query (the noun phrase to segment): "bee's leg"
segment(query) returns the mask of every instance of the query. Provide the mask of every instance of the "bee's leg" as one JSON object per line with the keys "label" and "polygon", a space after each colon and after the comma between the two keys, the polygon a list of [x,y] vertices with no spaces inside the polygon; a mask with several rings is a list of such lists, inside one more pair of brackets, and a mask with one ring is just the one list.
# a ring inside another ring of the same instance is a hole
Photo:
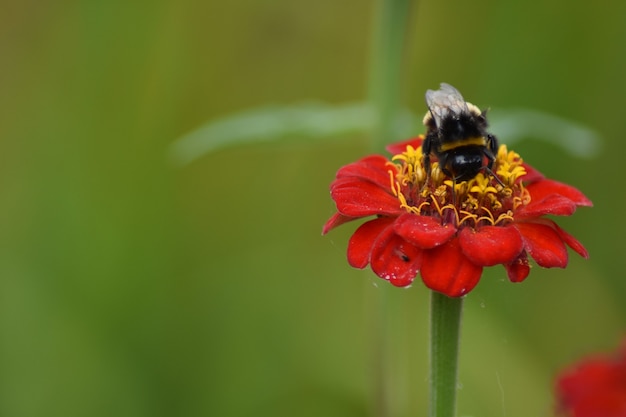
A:
{"label": "bee's leg", "polygon": [[497,148],[498,146],[496,137],[490,134],[489,134],[487,139],[487,143],[488,147],[484,149],[484,154],[488,161],[488,163],[485,169],[503,188],[505,185],[493,171],[494,164],[496,159],[495,155],[497,152]]}
{"label": "bee's leg", "polygon": [[426,183],[428,183],[430,178],[431,170],[431,163],[430,158],[432,143],[432,137],[429,133],[425,138],[422,144],[423,161],[422,162],[423,167],[426,174]]}
{"label": "bee's leg", "polygon": [[[457,204],[456,197],[456,192],[457,178],[452,177],[452,205],[456,207],[456,202]],[[445,174],[449,176],[451,175]]]}
{"label": "bee's leg", "polygon": [[484,152],[483,152],[488,161],[487,166],[488,169],[489,167],[489,170],[492,170],[496,159],[493,153],[488,149],[484,149]]}
{"label": "bee's leg", "polygon": [[495,135],[489,134],[487,136],[487,150],[485,151],[485,155],[486,155],[489,161],[489,168],[492,169],[495,161],[495,156],[493,155],[496,155],[498,151],[498,141]]}
{"label": "bee's leg", "polygon": [[422,144],[422,165],[425,172],[425,180],[420,190],[419,191],[419,195],[423,195],[427,187],[430,182],[431,170],[431,159],[432,136],[427,135],[424,140]]}
{"label": "bee's leg", "polygon": [[447,168],[449,166],[449,162],[448,160],[450,155],[448,154],[442,154],[439,160],[439,167],[443,173],[445,175],[451,178],[455,181],[458,179],[456,175]]}

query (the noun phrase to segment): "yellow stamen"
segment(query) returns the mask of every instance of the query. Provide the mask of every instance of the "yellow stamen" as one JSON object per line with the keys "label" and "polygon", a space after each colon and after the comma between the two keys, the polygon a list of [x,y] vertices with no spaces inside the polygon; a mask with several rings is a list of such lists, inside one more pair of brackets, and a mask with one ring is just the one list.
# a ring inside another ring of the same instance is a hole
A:
{"label": "yellow stamen", "polygon": [[[437,160],[432,161],[430,174],[424,171],[422,147],[407,146],[404,152],[393,156],[392,160],[397,172],[389,171],[391,191],[399,200],[400,207],[411,213],[437,217],[444,223],[452,221],[458,226],[472,222],[474,226],[484,223],[495,225],[513,221],[513,212],[530,201],[530,197],[519,178],[526,174],[521,156],[502,145],[498,150],[493,168],[497,179],[483,171],[468,181],[455,182],[444,174]],[[470,144],[484,145],[484,138],[473,138]],[[453,215],[447,211],[452,209]]]}
{"label": "yellow stamen", "polygon": [[460,225],[464,223],[468,220],[470,219],[474,220],[474,222],[475,224],[477,220],[477,216],[475,214],[465,211],[461,211],[460,213],[466,215],[457,223]]}

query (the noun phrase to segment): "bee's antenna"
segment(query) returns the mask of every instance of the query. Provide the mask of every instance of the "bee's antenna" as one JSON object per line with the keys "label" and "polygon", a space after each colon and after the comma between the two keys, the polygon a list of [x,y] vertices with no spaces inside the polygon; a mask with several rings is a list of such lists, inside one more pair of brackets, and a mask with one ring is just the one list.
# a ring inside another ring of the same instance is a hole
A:
{"label": "bee's antenna", "polygon": [[507,187],[506,186],[499,178],[489,167],[485,166],[482,168],[487,171],[498,183],[500,185],[503,187]]}

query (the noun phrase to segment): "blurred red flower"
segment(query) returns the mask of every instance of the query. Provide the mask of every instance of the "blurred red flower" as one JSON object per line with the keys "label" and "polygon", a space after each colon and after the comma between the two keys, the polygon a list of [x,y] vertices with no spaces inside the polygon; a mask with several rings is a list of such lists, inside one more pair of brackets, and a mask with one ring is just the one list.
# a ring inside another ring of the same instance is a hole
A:
{"label": "blurred red flower", "polygon": [[542,267],[566,267],[568,260],[566,245],[585,258],[589,255],[582,244],[544,215],[567,216],[573,214],[578,206],[591,206],[592,202],[574,187],[548,179],[528,165],[514,152],[509,152],[504,144],[499,149],[493,170],[498,178],[480,173],[473,179],[455,184],[443,174],[437,163],[433,164],[428,182],[422,163],[421,137],[389,146],[388,150],[395,155],[390,160],[380,155],[369,156],[340,168],[329,188],[338,211],[324,225],[323,234],[348,221],[375,216],[358,228],[349,241],[347,254],[349,265],[362,269],[369,264],[376,274],[396,286],[408,286],[419,272],[426,287],[452,297],[463,296],[475,287],[481,276],[483,267],[503,264],[511,282],[522,282],[529,273],[528,254]]}
{"label": "blurred red flower", "polygon": [[562,372],[557,379],[556,383],[557,411],[566,417],[626,417],[626,340],[614,355],[599,355],[585,359]]}

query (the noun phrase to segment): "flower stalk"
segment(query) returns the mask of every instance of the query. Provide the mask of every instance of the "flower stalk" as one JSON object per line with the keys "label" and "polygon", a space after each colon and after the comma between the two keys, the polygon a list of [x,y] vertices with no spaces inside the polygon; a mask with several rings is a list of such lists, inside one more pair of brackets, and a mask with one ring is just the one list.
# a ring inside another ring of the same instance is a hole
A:
{"label": "flower stalk", "polygon": [[368,88],[368,98],[374,109],[377,119],[376,129],[372,133],[372,147],[377,151],[383,150],[386,144],[397,139],[396,123],[400,101],[402,60],[407,37],[408,23],[410,18],[411,0],[379,0],[375,14],[374,31],[370,61],[370,70]]}
{"label": "flower stalk", "polygon": [[429,417],[454,417],[456,410],[458,356],[463,298],[452,298],[436,291],[431,291],[430,310],[430,392]]}

